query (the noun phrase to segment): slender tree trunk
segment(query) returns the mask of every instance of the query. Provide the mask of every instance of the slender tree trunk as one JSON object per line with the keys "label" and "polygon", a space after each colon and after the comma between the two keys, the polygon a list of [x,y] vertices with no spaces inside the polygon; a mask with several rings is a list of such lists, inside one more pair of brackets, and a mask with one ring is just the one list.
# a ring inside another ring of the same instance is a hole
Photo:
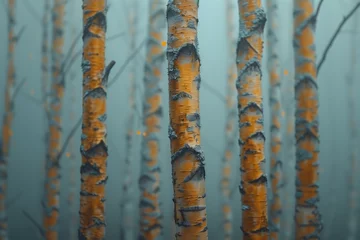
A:
{"label": "slender tree trunk", "polygon": [[350,133],[350,147],[351,170],[349,186],[349,194],[350,192],[349,201],[349,211],[348,240],[355,240],[357,231],[357,224],[358,194],[356,181],[357,181],[356,177],[358,174],[358,157],[357,150],[358,132],[358,128],[356,120],[356,106],[355,108],[356,97],[354,85],[355,79],[356,79],[357,61],[356,51],[353,50],[357,48],[357,34],[356,34],[359,18],[357,13],[354,18],[354,23],[352,40],[351,45],[351,67],[350,74],[348,79],[347,90],[348,105]]}
{"label": "slender tree trunk", "polygon": [[[127,127],[128,128],[126,138],[126,151],[125,164],[124,168],[125,170],[124,175],[123,192],[121,206],[121,219],[120,240],[130,240],[134,239],[134,221],[133,217],[134,213],[133,196],[133,189],[132,164],[131,164],[133,157],[132,151],[133,149],[133,141],[135,122],[135,115],[137,106],[136,103],[136,72],[138,67],[136,64],[132,64],[130,71],[130,88],[129,103],[130,107],[129,112]],[[132,0],[131,8],[129,9],[130,13],[129,17],[130,47],[130,53],[134,52],[136,48],[136,37],[138,18],[138,0]]]}
{"label": "slender tree trunk", "polygon": [[8,167],[9,153],[12,134],[12,127],[14,106],[13,97],[16,76],[14,59],[15,57],[15,47],[17,39],[14,32],[15,22],[15,0],[8,0],[8,7],[7,11],[8,15],[8,61],[7,78],[5,88],[5,102],[4,113],[2,131],[2,138],[0,142],[0,148],[1,146],[0,155],[0,240],[8,240],[8,219],[6,205],[6,200],[8,184]]}
{"label": "slender tree trunk", "polygon": [[232,208],[230,203],[230,199],[232,190],[231,181],[231,175],[233,152],[236,139],[236,135],[234,135],[234,131],[236,128],[236,90],[235,86],[236,76],[236,65],[233,60],[235,56],[236,45],[234,33],[234,0],[227,0],[226,3],[227,30],[228,50],[228,57],[230,61],[228,64],[228,69],[226,93],[226,116],[225,139],[225,151],[222,160],[222,172],[221,187],[223,198],[222,208],[223,212],[223,222],[224,240],[231,240],[233,231],[232,226]]}
{"label": "slender tree trunk", "polygon": [[242,223],[243,239],[268,239],[269,235],[267,211],[267,179],[262,166],[265,161],[264,145],[265,144],[262,93],[261,82],[261,64],[263,48],[263,39],[262,35],[266,20],[266,15],[260,0],[238,0],[240,20],[240,27],[239,38],[237,48],[237,63],[238,77],[236,85],[238,91],[239,133],[240,138],[239,141],[241,156],[240,168],[241,172],[241,177],[240,192],[242,196]]}
{"label": "slender tree trunk", "polygon": [[59,210],[60,200],[59,202],[60,184],[60,169],[59,160],[57,156],[60,150],[62,130],[61,116],[62,108],[62,102],[64,91],[64,84],[60,68],[63,60],[64,33],[64,24],[65,2],[62,0],[55,0],[54,3],[52,13],[53,28],[52,39],[52,50],[51,54],[52,60],[52,81],[50,93],[49,118],[49,143],[46,163],[45,190],[43,206],[43,225],[45,233],[45,238],[49,240],[54,240],[58,239]]}
{"label": "slender tree trunk", "polygon": [[161,76],[162,65],[164,61],[164,51],[162,46],[162,42],[164,38],[165,18],[165,3],[161,0],[151,0],[149,8],[150,9],[149,18],[149,35],[147,45],[147,56],[145,66],[144,82],[145,96],[145,100],[143,108],[144,123],[145,129],[142,145],[142,150],[141,175],[139,180],[140,192],[140,232],[139,239],[161,239],[163,234],[161,219],[162,217],[159,204],[160,178],[159,151],[160,143],[159,138],[161,126],[162,112],[160,80]]}
{"label": "slender tree trunk", "polygon": [[313,16],[314,12],[314,0],[294,0],[294,39],[295,63],[295,97],[296,101],[295,120],[296,160],[296,204],[295,221],[296,227],[295,231],[296,239],[314,239],[320,237],[321,227],[321,218],[318,209],[319,196],[318,189],[318,165],[319,143],[318,120],[318,102],[317,77],[317,68],[316,64],[314,22]]}
{"label": "slender tree trunk", "polygon": [[80,149],[82,156],[82,164],[80,169],[81,177],[80,206],[80,216],[79,239],[86,240],[100,240],[105,239],[105,186],[108,178],[106,169],[108,153],[108,149],[106,137],[107,133],[106,123],[107,115],[106,101],[107,95],[107,84],[109,73],[115,62],[112,61],[109,66],[105,67],[105,46],[106,24],[106,0],[83,0],[83,58],[82,62],[83,78],[83,109],[82,130],[81,145]]}
{"label": "slender tree trunk", "polygon": [[189,0],[169,0],[167,11],[168,33],[168,47],[167,51],[168,67],[169,91],[169,105],[170,117],[169,136],[172,156],[171,156],[174,198],[174,216],[177,227],[176,239],[183,240],[208,239],[208,235],[206,211],[206,198],[205,179],[204,156],[200,143],[200,118],[199,101],[200,75],[200,58],[198,50],[198,43],[197,34],[199,1]]}
{"label": "slender tree trunk", "polygon": [[267,30],[268,48],[268,60],[267,64],[270,84],[270,97],[271,119],[271,135],[270,144],[271,148],[270,161],[270,175],[272,195],[270,203],[269,219],[270,235],[270,239],[274,240],[279,239],[280,226],[280,222],[282,207],[280,196],[281,188],[281,169],[282,165],[281,158],[281,110],[282,112],[281,103],[281,90],[280,86],[281,82],[279,61],[278,34],[277,36],[278,23],[278,15],[277,11],[278,5],[278,0],[267,0],[268,18],[269,22]]}

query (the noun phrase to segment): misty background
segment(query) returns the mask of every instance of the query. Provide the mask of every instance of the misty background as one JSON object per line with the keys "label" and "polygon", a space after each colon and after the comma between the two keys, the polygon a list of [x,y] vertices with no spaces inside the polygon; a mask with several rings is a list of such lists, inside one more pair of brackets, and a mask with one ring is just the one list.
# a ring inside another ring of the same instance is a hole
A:
{"label": "misty background", "polygon": [[[16,5],[16,33],[25,25],[26,29],[16,47],[15,55],[17,84],[25,77],[27,81],[15,103],[15,115],[13,125],[13,137],[10,147],[8,199],[22,192],[21,198],[8,210],[10,239],[40,239],[37,230],[21,211],[26,209],[40,224],[42,221],[41,199],[43,194],[44,162],[45,156],[43,108],[32,101],[25,94],[31,94],[40,100],[41,60],[41,40],[42,26],[40,20],[28,11],[23,2],[28,1],[34,6],[37,16],[42,17],[43,1],[17,0]],[[360,50],[350,48],[352,20],[350,20],[334,44],[318,77],[320,104],[320,209],[323,219],[325,233],[329,229],[331,211],[336,213],[336,225],[331,227],[332,233],[331,239],[344,239],[347,230],[348,202],[348,181],[350,170],[349,125],[347,99],[346,77],[350,70],[351,54],[354,50],[360,59]],[[222,239],[222,216],[220,182],[225,132],[225,103],[201,85],[200,92],[201,135],[205,159],[209,239]],[[128,67],[115,84],[108,89],[108,143],[109,147],[108,170],[109,179],[106,188],[107,199],[106,203],[107,239],[118,239],[119,235],[121,194],[122,190],[126,127],[125,123],[128,112],[129,78]],[[199,21],[198,34],[201,62],[201,80],[209,84],[225,95],[228,58],[227,53],[226,16],[224,0],[201,0],[199,8]],[[167,62],[163,66],[163,105],[164,111],[161,140],[161,207],[164,217],[164,239],[171,239],[173,205],[169,140],[167,135],[169,121],[168,112],[168,95]],[[117,62],[110,77],[114,75],[130,54],[129,49],[129,40],[125,0],[108,0],[110,7],[107,16],[107,37],[112,36],[121,32],[126,32],[125,36],[107,42],[106,51],[107,63],[113,60]],[[342,18],[355,5],[355,0],[326,0],[323,5],[317,22],[316,33],[317,55],[321,56],[326,45]],[[75,77],[66,81],[63,109],[63,141],[82,113],[82,85],[81,56],[72,67]],[[292,40],[292,0],[279,0],[280,25],[279,31],[281,71],[287,70],[291,74],[287,77],[282,74],[284,93],[289,87],[288,82],[294,71]],[[0,115],[4,110],[4,99],[3,95],[7,69],[7,19],[4,5],[0,5],[0,70]],[[70,160],[64,156],[61,160],[61,174],[60,239],[66,239],[68,228],[67,216],[68,212],[66,200],[68,196]],[[77,36],[82,31],[82,1],[72,1],[67,2],[66,13],[64,54],[72,43],[71,26],[75,27]],[[135,135],[132,162],[133,169],[134,209],[135,227],[138,222],[138,200],[139,194],[137,180],[139,175],[141,135]],[[269,163],[269,87],[266,60],[268,55],[265,43],[262,81],[264,101],[267,161],[267,174]],[[148,10],[149,0],[139,0],[137,39],[137,46],[143,41],[147,34]],[[240,195],[238,191],[232,198],[234,239],[240,239],[241,212]],[[144,67],[145,47],[130,64],[137,64],[137,81],[141,87],[137,93],[138,104],[141,104],[142,80]],[[81,132],[80,127],[74,137],[77,171],[77,188],[80,189],[80,136]],[[235,148],[233,167],[233,183],[239,185],[239,149]],[[71,97],[73,89],[76,95],[75,110],[75,121],[70,121]],[[360,68],[358,68],[355,84],[356,89],[360,89]],[[294,169],[294,159],[282,158],[283,162]],[[136,130],[143,130],[141,119],[137,116]],[[77,43],[76,49],[82,49],[82,40]],[[238,23],[238,12],[235,8],[236,27]],[[294,186],[296,178],[291,178],[289,184]],[[295,199],[294,191],[290,191],[290,198]],[[357,124],[360,119],[357,111]],[[359,32],[356,33],[359,41]]]}

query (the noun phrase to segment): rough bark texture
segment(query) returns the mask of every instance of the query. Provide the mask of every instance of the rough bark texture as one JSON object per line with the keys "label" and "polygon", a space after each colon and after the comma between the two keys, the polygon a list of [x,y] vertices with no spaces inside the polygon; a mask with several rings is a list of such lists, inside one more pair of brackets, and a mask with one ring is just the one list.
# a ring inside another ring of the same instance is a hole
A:
{"label": "rough bark texture", "polygon": [[267,0],[268,23],[267,34],[268,56],[267,63],[270,85],[271,131],[271,135],[270,144],[271,148],[270,155],[270,176],[272,195],[270,203],[269,219],[270,239],[274,240],[279,239],[280,226],[280,222],[282,207],[280,196],[281,189],[281,169],[282,165],[281,158],[281,102],[281,90],[280,86],[281,82],[279,60],[279,52],[277,31],[279,22],[278,21],[278,15],[277,11],[278,5],[277,0]]}
{"label": "rough bark texture", "polygon": [[168,67],[169,91],[169,107],[170,117],[169,134],[172,157],[171,155],[174,196],[174,209],[175,221],[177,228],[176,239],[191,240],[208,239],[208,235],[206,211],[206,203],[204,155],[200,145],[200,121],[199,98],[200,76],[200,58],[198,50],[197,28],[198,24],[198,14],[199,0],[169,0],[167,8],[168,36],[168,47],[167,51]]}
{"label": "rough bark texture", "polygon": [[83,77],[83,108],[82,131],[80,152],[82,156],[82,162],[80,170],[81,176],[80,207],[80,216],[79,239],[84,240],[100,240],[105,239],[105,185],[108,178],[106,168],[107,164],[108,150],[106,135],[107,135],[106,122],[107,117],[106,110],[107,87],[108,75],[115,62],[111,62],[109,66],[105,68],[105,46],[106,24],[106,0],[83,0],[83,59],[82,63]]}
{"label": "rough bark texture", "polygon": [[145,92],[143,108],[144,124],[145,130],[142,145],[142,151],[141,174],[139,181],[140,193],[140,231],[139,239],[161,239],[163,234],[161,221],[162,217],[159,204],[160,178],[159,151],[160,143],[159,138],[161,126],[162,113],[161,94],[160,82],[161,78],[162,65],[164,61],[164,50],[161,44],[164,38],[165,22],[165,2],[162,0],[151,0],[149,8],[149,35],[147,43],[147,54],[145,66],[144,81],[144,86]]}
{"label": "rough bark texture", "polygon": [[354,85],[356,77],[357,60],[356,51],[353,50],[357,48],[357,37],[356,33],[359,19],[359,14],[355,14],[354,18],[353,35],[351,41],[351,68],[347,86],[347,95],[348,105],[350,133],[350,153],[351,169],[349,185],[349,209],[348,236],[347,240],[356,240],[357,228],[358,193],[357,188],[358,184],[356,184],[358,172],[358,154],[357,150],[358,132],[358,128],[356,120],[356,97]]}
{"label": "rough bark texture", "polygon": [[315,47],[314,20],[313,16],[314,12],[314,0],[294,0],[294,43],[293,41],[295,56],[295,97],[296,101],[295,120],[296,160],[296,194],[295,231],[296,239],[319,239],[321,230],[321,217],[318,210],[319,195],[318,190],[318,165],[319,143],[318,116],[318,106],[317,73]]}
{"label": "rough bark texture", "polygon": [[2,128],[2,135],[0,141],[0,210],[0,240],[8,240],[8,219],[6,207],[6,203],[8,176],[8,165],[10,145],[12,134],[12,126],[14,111],[13,93],[14,93],[16,75],[15,74],[15,65],[14,61],[15,55],[15,47],[17,39],[14,32],[15,22],[15,0],[8,0],[8,6],[7,10],[8,16],[8,61],[7,78],[5,88],[5,102],[3,121]]}
{"label": "rough bark texture", "polygon": [[227,33],[228,47],[228,59],[230,60],[228,63],[228,70],[226,90],[226,115],[225,138],[225,151],[222,160],[222,170],[221,189],[223,197],[222,209],[223,213],[223,232],[224,230],[223,240],[231,240],[233,231],[232,226],[232,208],[230,203],[232,190],[232,186],[231,181],[233,152],[237,136],[236,129],[237,112],[236,107],[236,90],[235,85],[237,73],[236,72],[236,65],[234,61],[236,47],[234,23],[234,0],[226,0]]}
{"label": "rough bark texture", "polygon": [[64,91],[64,84],[60,68],[62,63],[63,57],[64,35],[64,20],[65,2],[62,0],[55,0],[53,5],[52,16],[53,29],[52,38],[52,48],[51,52],[52,64],[52,80],[50,93],[49,116],[49,133],[48,150],[45,169],[45,189],[43,203],[43,226],[45,234],[45,239],[52,240],[58,239],[59,210],[60,200],[59,202],[60,184],[60,168],[58,156],[61,145],[62,125],[61,120],[62,102]]}
{"label": "rough bark texture", "polygon": [[[130,70],[129,78],[130,84],[129,106],[130,106],[127,125],[126,146],[124,173],[124,180],[122,189],[123,191],[121,206],[121,215],[120,238],[122,240],[130,240],[134,239],[134,217],[133,219],[134,211],[133,187],[132,165],[133,153],[132,155],[133,147],[133,142],[135,134],[134,127],[135,127],[136,99],[136,78],[138,65],[132,63]],[[129,22],[130,44],[130,53],[133,53],[136,49],[136,37],[138,18],[138,0],[133,0],[131,7],[129,10]]]}
{"label": "rough bark texture", "polygon": [[266,20],[266,15],[262,5],[261,0],[238,0],[240,20],[239,38],[237,48],[237,63],[238,77],[236,85],[238,92],[239,135],[240,137],[239,141],[241,156],[240,160],[241,182],[239,189],[242,196],[242,223],[243,239],[268,239],[269,235],[267,211],[267,179],[262,166],[265,162],[264,145],[265,143],[262,94],[261,81],[261,64],[263,49],[263,37],[262,35]]}

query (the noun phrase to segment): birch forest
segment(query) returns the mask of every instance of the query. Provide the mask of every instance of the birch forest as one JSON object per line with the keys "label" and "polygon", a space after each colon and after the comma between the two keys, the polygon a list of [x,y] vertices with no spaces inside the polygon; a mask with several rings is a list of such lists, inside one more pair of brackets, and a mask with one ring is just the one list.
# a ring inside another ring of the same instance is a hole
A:
{"label": "birch forest", "polygon": [[170,240],[232,240],[360,240],[360,98],[360,52],[356,45],[360,43],[360,0],[78,0],[0,0],[0,116],[0,240],[42,239],[47,240]]}

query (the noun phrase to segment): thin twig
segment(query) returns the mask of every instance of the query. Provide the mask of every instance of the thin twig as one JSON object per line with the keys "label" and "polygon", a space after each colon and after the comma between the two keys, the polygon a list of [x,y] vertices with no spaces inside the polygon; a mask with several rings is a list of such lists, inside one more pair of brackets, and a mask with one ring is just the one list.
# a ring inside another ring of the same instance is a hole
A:
{"label": "thin twig", "polygon": [[29,219],[30,221],[36,228],[39,232],[42,237],[45,238],[45,233],[42,227],[28,212],[24,210],[22,210],[22,212],[25,216],[25,217]]}
{"label": "thin twig", "polygon": [[70,47],[67,52],[65,56],[62,64],[62,69],[61,67],[62,71],[64,69],[66,64],[71,56],[78,41],[82,35],[82,32],[80,32],[73,40]]}
{"label": "thin twig", "polygon": [[26,26],[23,26],[15,37],[16,42],[18,42],[20,39],[22,35],[26,28]]}
{"label": "thin twig", "polygon": [[342,28],[345,24],[351,17],[356,11],[360,6],[360,2],[358,2],[354,7],[343,19],[340,23],[330,40],[326,47],[318,64],[317,65],[317,75],[318,75],[321,68],[327,56],[327,55],[333,44],[340,32]]}
{"label": "thin twig", "polygon": [[27,93],[23,92],[22,91],[22,95],[30,100],[37,105],[41,106],[43,104],[42,100],[38,99],[35,97]]}

